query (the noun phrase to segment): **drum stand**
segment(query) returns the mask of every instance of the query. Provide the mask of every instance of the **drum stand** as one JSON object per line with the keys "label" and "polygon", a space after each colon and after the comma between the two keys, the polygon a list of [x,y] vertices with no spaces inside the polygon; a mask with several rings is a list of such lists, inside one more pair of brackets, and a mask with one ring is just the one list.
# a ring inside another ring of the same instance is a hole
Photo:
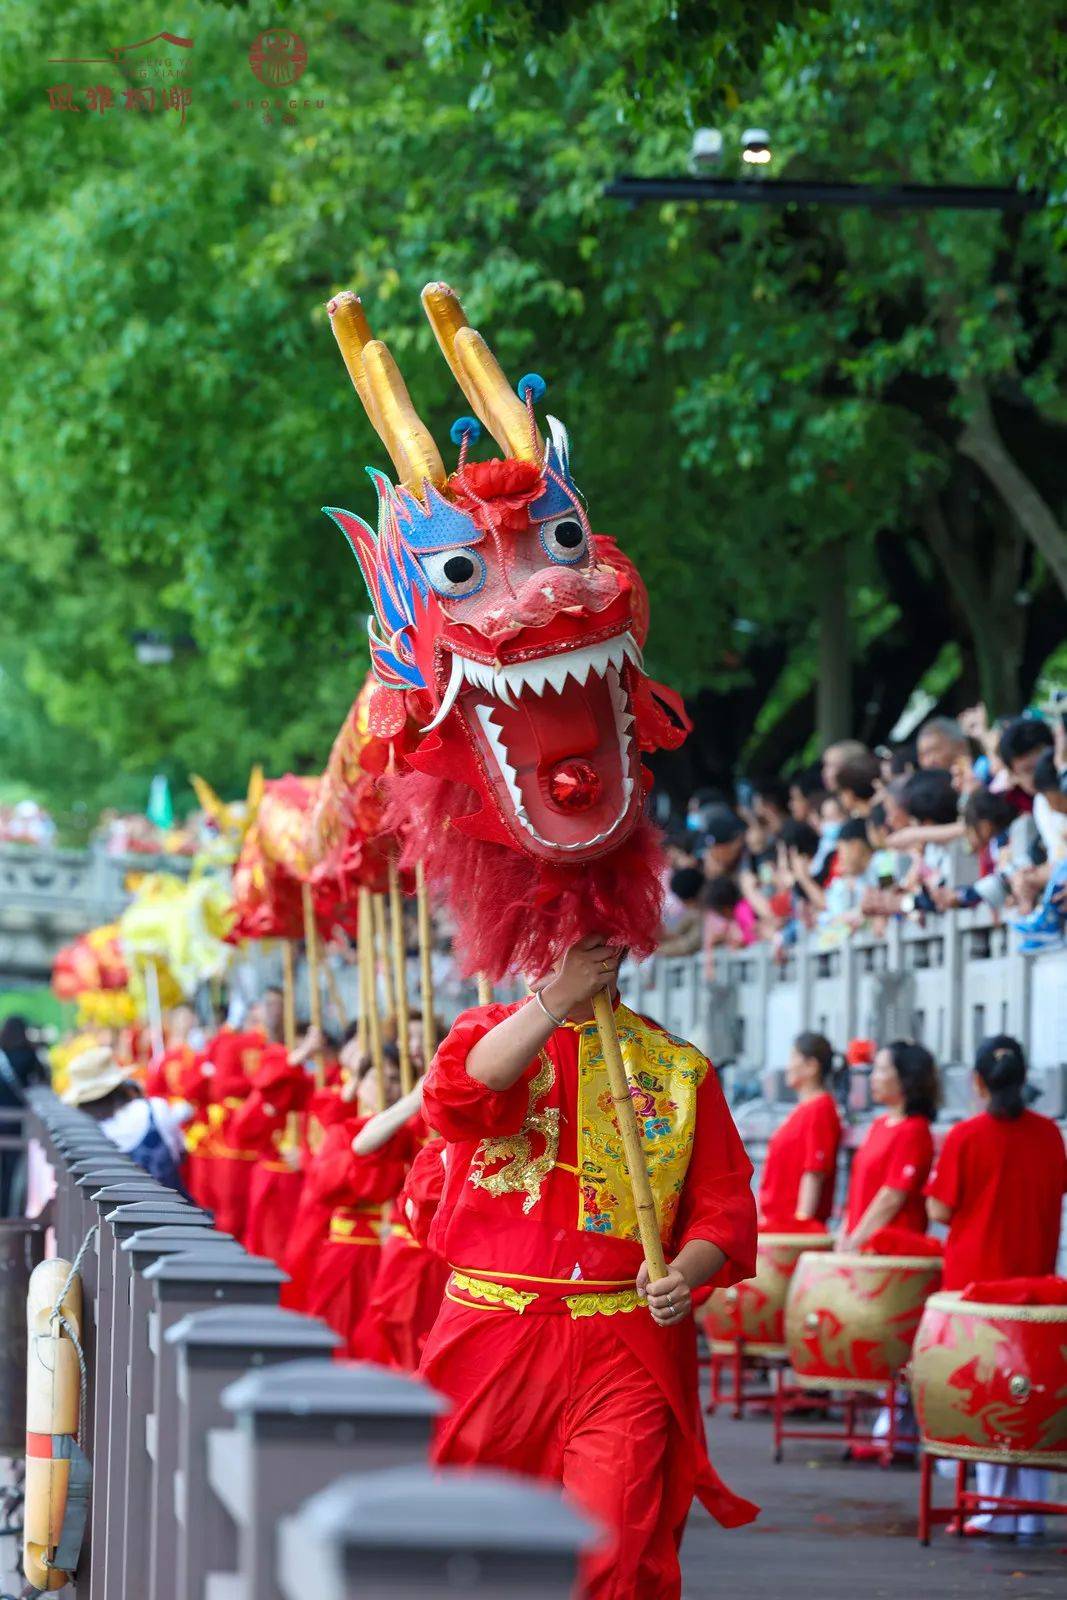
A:
{"label": "drum stand", "polygon": [[[968,1467],[972,1464],[970,1459],[935,1456],[923,1449],[921,1456],[918,1539],[923,1546],[929,1546],[931,1527],[953,1523],[958,1537],[964,1538],[964,1524],[968,1518],[981,1514],[1026,1514],[1067,1516],[1067,1502],[1045,1502],[979,1493],[966,1487]],[[953,1505],[942,1508],[932,1506],[932,1485],[934,1464],[937,1459],[955,1459],[956,1467]],[[1064,1469],[1043,1466],[1041,1470],[1056,1472]]]}
{"label": "drum stand", "polygon": [[[755,1387],[746,1387],[746,1377],[761,1375],[769,1379],[780,1358],[763,1355],[748,1354],[743,1339],[729,1341],[729,1349],[713,1348],[700,1357],[700,1365],[708,1367],[710,1380],[709,1398],[705,1410],[708,1415],[713,1415],[718,1407],[732,1401],[732,1417],[738,1420],[744,1416],[746,1406],[767,1409],[774,1405],[774,1392],[769,1382]],[[729,1373],[729,1387],[724,1386],[724,1376]],[[717,1340],[716,1344],[722,1345],[727,1342]]]}
{"label": "drum stand", "polygon": [[[891,1466],[898,1448],[919,1445],[917,1434],[899,1432],[897,1413],[897,1390],[901,1375],[889,1381],[883,1390],[843,1390],[844,1431],[786,1426],[786,1418],[790,1411],[799,1409],[797,1395],[806,1393],[814,1398],[814,1392],[785,1384],[785,1366],[775,1368],[773,1419],[774,1423],[774,1459],[777,1464],[783,1459],[783,1442],[787,1440],[836,1441],[844,1443],[846,1459],[850,1456],[854,1446],[860,1445],[884,1468]],[[856,1431],[857,1413],[872,1408],[887,1409],[889,1421],[886,1434],[877,1440],[868,1432]],[[839,1391],[841,1386],[827,1383],[827,1392]]]}

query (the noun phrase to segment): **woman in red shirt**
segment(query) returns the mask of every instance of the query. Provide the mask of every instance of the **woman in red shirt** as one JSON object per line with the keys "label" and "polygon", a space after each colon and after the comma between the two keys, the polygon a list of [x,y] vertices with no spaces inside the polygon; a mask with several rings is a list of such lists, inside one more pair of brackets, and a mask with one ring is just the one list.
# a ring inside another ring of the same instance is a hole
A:
{"label": "woman in red shirt", "polygon": [[[975,1281],[1054,1274],[1058,1253],[1063,1195],[1067,1189],[1067,1156],[1061,1131],[1052,1120],[1026,1109],[1026,1060],[1018,1041],[1004,1034],[984,1040],[976,1055],[974,1087],[983,1111],[949,1130],[926,1191],[928,1216],[935,1222],[949,1224],[944,1257],[944,1288],[961,1289]],[[1047,1499],[1046,1475],[1038,1469],[976,1464],[978,1492],[1027,1499]],[[983,1512],[965,1525],[966,1532],[1011,1534],[1042,1531],[1043,1519],[1035,1516],[994,1516]]]}
{"label": "woman in red shirt", "polygon": [[878,1050],[870,1080],[872,1098],[886,1109],[886,1114],[875,1119],[854,1159],[849,1184],[845,1232],[840,1241],[841,1249],[856,1249],[881,1229],[890,1225],[923,1234],[928,1226],[922,1193],[933,1161],[934,1149],[930,1125],[936,1114],[939,1101],[938,1071],[931,1053],[916,1042],[900,1040]]}
{"label": "woman in red shirt", "polygon": [[786,1083],[796,1094],[799,1103],[771,1137],[761,1175],[757,1203],[761,1229],[787,1231],[798,1223],[827,1222],[832,1212],[841,1125],[837,1107],[828,1087],[833,1071],[833,1049],[823,1035],[805,1031],[796,1037],[786,1070]]}

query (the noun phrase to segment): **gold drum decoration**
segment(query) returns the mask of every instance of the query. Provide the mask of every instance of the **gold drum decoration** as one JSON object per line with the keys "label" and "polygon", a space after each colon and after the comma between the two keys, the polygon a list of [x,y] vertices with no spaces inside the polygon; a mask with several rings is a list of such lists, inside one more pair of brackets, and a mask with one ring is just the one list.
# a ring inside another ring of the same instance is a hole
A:
{"label": "gold drum decoration", "polygon": [[784,1316],[790,1279],[802,1252],[831,1250],[834,1241],[830,1234],[767,1232],[758,1237],[755,1276],[728,1288],[717,1290],[710,1296],[703,1313],[703,1330],[715,1354],[730,1354],[738,1340],[742,1342],[746,1352],[757,1356],[780,1357],[786,1354]]}
{"label": "gold drum decoration", "polygon": [[805,1251],[798,1261],[788,1291],[785,1318],[786,1348],[797,1381],[803,1387],[875,1391],[884,1389],[907,1363],[924,1305],[929,1295],[940,1287],[942,1264],[937,1256],[886,1256],[848,1252]]}
{"label": "gold drum decoration", "polygon": [[1061,1469],[1067,1468],[1067,1305],[1008,1305],[963,1301],[957,1293],[945,1291],[929,1298],[916,1336],[911,1366],[913,1398],[925,1447],[934,1455]]}

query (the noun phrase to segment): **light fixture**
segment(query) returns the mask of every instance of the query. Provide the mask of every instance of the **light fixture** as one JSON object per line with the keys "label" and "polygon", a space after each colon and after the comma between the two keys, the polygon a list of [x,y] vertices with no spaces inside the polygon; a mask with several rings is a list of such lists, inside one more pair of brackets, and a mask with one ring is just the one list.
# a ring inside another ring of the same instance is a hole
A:
{"label": "light fixture", "polygon": [[706,172],[718,166],[721,160],[723,145],[723,137],[721,132],[714,128],[699,128],[694,131],[690,152],[689,163],[690,170],[695,174]]}
{"label": "light fixture", "polygon": [[765,165],[771,162],[772,157],[767,130],[759,128],[750,128],[745,130],[742,136],[742,159],[745,163],[753,165]]}

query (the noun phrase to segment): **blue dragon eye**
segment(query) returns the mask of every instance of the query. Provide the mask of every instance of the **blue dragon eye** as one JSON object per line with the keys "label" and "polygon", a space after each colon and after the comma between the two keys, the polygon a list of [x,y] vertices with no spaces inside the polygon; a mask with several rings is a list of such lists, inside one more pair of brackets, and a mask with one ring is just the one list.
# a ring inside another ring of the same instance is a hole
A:
{"label": "blue dragon eye", "polygon": [[419,559],[425,575],[437,594],[446,598],[466,598],[478,592],[486,580],[486,562],[478,551],[466,548],[423,553]]}
{"label": "blue dragon eye", "polygon": [[587,554],[588,544],[585,529],[574,515],[565,515],[548,520],[541,525],[539,531],[542,545],[549,559],[556,563],[577,564]]}

